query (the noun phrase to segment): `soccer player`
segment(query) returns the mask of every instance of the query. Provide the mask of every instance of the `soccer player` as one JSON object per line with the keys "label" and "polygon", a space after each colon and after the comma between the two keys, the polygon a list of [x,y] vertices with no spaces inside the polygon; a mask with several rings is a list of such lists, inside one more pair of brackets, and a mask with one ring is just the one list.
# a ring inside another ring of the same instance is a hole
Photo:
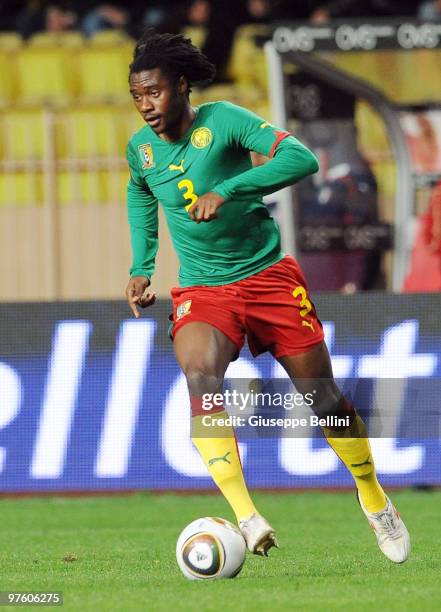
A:
{"label": "soccer player", "polygon": [[[238,356],[246,337],[254,357],[268,350],[282,365],[300,393],[317,386],[319,398],[312,409],[321,417],[348,418],[349,426],[323,428],[328,442],[353,476],[361,508],[374,530],[382,552],[397,564],[406,560],[411,547],[406,527],[378,482],[364,423],[336,386],[320,322],[309,297],[306,282],[296,261],[281,251],[279,230],[262,201],[262,196],[294,183],[318,170],[317,158],[291,134],[268,123],[248,110],[224,101],[192,107],[190,101],[191,86],[212,81],[215,67],[184,36],[146,32],[136,45],[129,75],[130,91],[136,107],[147,124],[131,138],[126,151],[131,175],[128,186],[128,211],[133,258],[126,295],[134,317],[139,317],[138,308],[152,305],[156,297],[149,287],[158,245],[158,201],[162,205],[180,262],[179,287],[171,290],[174,308],[172,332],[176,357],[187,379],[193,423],[192,432],[198,432],[203,413],[202,395],[222,392],[224,375],[230,362]],[[233,429],[216,434],[191,436],[217,486],[233,509],[250,552],[264,554],[277,543],[273,527],[258,512],[246,488]],[[269,157],[268,163],[253,168],[250,159],[250,150]],[[215,407],[220,417],[226,415],[222,406]]]}

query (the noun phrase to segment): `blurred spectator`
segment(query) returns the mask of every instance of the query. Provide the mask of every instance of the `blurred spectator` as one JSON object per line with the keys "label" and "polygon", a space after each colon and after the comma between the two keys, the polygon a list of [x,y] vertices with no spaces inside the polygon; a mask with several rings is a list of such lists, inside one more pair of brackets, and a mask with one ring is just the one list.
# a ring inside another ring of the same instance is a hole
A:
{"label": "blurred spectator", "polygon": [[47,8],[45,16],[45,29],[49,32],[60,32],[68,30],[74,26],[77,20],[77,16],[73,12],[65,10],[59,6],[53,5]]}
{"label": "blurred spectator", "polygon": [[411,155],[414,168],[419,173],[441,173],[441,129],[439,112],[424,112],[408,113],[402,119],[402,124]]}
{"label": "blurred spectator", "polygon": [[[297,195],[299,206],[298,222],[301,228],[323,226],[347,227],[378,223],[378,202],[377,183],[369,165],[358,150],[355,126],[351,120],[335,119],[329,120],[310,121],[304,124],[298,134],[302,139],[312,145],[321,162],[321,172],[312,179],[303,181],[297,186]],[[354,291],[380,288],[382,283],[380,266],[381,262],[381,254],[377,251],[367,251],[361,249],[352,251],[333,251],[321,253],[301,253],[299,258],[312,290],[338,290],[349,293]]]}
{"label": "blurred spectator", "polygon": [[32,36],[35,33],[45,29],[45,10],[44,3],[39,0],[29,0],[18,14],[16,18],[15,25],[16,30],[25,38]]}
{"label": "blurred spectator", "polygon": [[97,32],[110,29],[125,29],[129,22],[130,17],[128,11],[123,8],[119,5],[111,4],[101,4],[84,17],[81,24],[81,28],[84,34],[88,37],[90,37]]}
{"label": "blurred spectator", "polygon": [[[143,27],[153,27],[159,32],[165,32],[178,33],[188,21],[187,14],[191,12],[191,8],[194,2],[174,0],[167,2],[156,0],[150,4],[143,14],[142,23]],[[197,6],[195,12],[197,18],[202,11]]]}
{"label": "blurred spectator", "polygon": [[279,3],[272,0],[249,0],[240,3],[236,0],[212,0],[209,20],[207,26],[207,35],[203,50],[205,54],[216,66],[218,82],[228,80],[225,73],[233,43],[234,34],[237,28],[242,25],[252,23],[270,23],[274,17],[274,10]]}
{"label": "blurred spectator", "polygon": [[[291,116],[300,122],[295,134],[313,149],[320,161],[320,172],[301,181],[295,189],[298,203],[297,222],[300,232],[313,232],[320,226],[343,228],[378,223],[378,197],[376,179],[358,147],[355,120],[355,97],[302,71],[287,75],[288,85],[287,98]],[[321,252],[299,252],[299,259],[308,281],[311,290],[337,290],[348,292],[382,287],[381,252],[376,250],[368,251],[360,249],[355,251],[336,250]]]}
{"label": "blurred spectator", "polygon": [[232,46],[234,34],[237,27],[247,21],[247,12],[243,3],[238,4],[237,0],[212,0],[209,20],[207,26],[207,36],[202,51],[216,66],[216,81],[227,81],[225,73],[229,58]]}
{"label": "blurred spectator", "polygon": [[7,2],[3,2],[0,0],[0,31],[14,30],[17,16],[23,9],[25,4],[26,4],[24,0],[10,0]]}
{"label": "blurred spectator", "polygon": [[441,291],[441,182],[438,182],[433,189],[427,212],[417,219],[417,229],[408,272],[404,284],[403,290],[406,292],[437,292]]}
{"label": "blurred spectator", "polygon": [[187,20],[191,25],[195,25],[204,26],[208,24],[210,13],[211,6],[209,0],[194,0],[190,5],[187,12]]}
{"label": "blurred spectator", "polygon": [[252,22],[268,22],[271,17],[273,7],[271,2],[268,0],[248,0],[247,4],[247,8],[251,23]]}
{"label": "blurred spectator", "polygon": [[76,14],[69,9],[69,5],[61,2],[45,2],[42,0],[29,0],[25,5],[21,11],[16,17],[15,26],[18,32],[25,38],[27,38],[38,32],[43,31],[58,32],[67,30],[71,28],[75,25],[77,18]]}
{"label": "blurred spectator", "polygon": [[424,21],[441,22],[441,0],[426,0],[420,5],[417,14],[418,18]]}

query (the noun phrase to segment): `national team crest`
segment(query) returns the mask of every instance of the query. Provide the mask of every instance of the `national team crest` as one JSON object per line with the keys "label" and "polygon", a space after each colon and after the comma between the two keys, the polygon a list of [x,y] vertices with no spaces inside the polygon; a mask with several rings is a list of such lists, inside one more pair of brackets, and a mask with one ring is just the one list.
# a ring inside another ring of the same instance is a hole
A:
{"label": "national team crest", "polygon": [[192,300],[187,300],[181,304],[177,307],[176,318],[176,320],[179,320],[190,313],[191,311]]}
{"label": "national team crest", "polygon": [[151,168],[155,166],[153,155],[153,150],[151,144],[147,142],[147,144],[138,145],[138,149],[142,165],[142,169],[147,169]]}
{"label": "national team crest", "polygon": [[213,139],[213,135],[210,129],[206,127],[201,127],[194,130],[191,136],[191,144],[196,148],[205,148],[211,143]]}

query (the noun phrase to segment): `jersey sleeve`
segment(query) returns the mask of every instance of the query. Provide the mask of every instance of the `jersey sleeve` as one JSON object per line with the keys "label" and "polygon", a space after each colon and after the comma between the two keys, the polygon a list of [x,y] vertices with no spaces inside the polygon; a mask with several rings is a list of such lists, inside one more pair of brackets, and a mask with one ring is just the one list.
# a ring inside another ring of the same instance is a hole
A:
{"label": "jersey sleeve", "polygon": [[130,270],[130,276],[144,276],[150,278],[154,272],[155,260],[158,248],[158,202],[146,185],[142,176],[137,158],[130,143],[127,148],[127,159],[130,171],[130,176],[127,188],[127,203],[132,253],[132,264]]}
{"label": "jersey sleeve", "polygon": [[238,146],[250,151],[254,151],[271,158],[278,143],[285,138],[290,137],[290,133],[286,131],[277,128],[249,110],[229,102],[219,102],[217,110],[218,119],[222,126],[222,132],[227,141],[227,146]]}
{"label": "jersey sleeve", "polygon": [[267,163],[227,179],[215,186],[214,191],[218,193],[226,200],[246,197],[266,195],[284,187],[295,183],[318,170],[318,161],[315,155],[297,139],[285,130],[278,129],[250,111],[230,103],[223,102],[219,118],[223,123],[224,136],[229,147],[241,147],[247,150],[256,152],[271,158]]}

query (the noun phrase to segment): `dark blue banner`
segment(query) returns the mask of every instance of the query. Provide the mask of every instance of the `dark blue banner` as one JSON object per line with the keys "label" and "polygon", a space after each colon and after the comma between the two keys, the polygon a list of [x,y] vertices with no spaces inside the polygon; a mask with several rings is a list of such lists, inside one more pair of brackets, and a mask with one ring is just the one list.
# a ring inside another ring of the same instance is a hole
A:
{"label": "dark blue banner", "polygon": [[[163,300],[134,320],[123,302],[0,305],[0,487],[2,491],[78,491],[124,489],[205,489],[212,486],[206,470],[190,440],[189,404],[184,377],[176,364],[167,331],[170,304]],[[386,485],[441,485],[441,441],[439,411],[441,360],[441,295],[397,296],[377,293],[345,297],[338,295],[320,295],[315,302],[325,328],[335,376],[341,380],[364,378],[371,379],[377,413],[383,402],[400,416],[381,437],[371,441],[380,477]],[[349,486],[352,480],[323,440],[316,436],[244,439],[240,444],[246,476],[251,487],[276,488]],[[233,379],[271,379],[285,377],[282,367],[267,354],[253,360],[246,349],[226,373]],[[384,393],[384,380],[402,380],[393,393]],[[416,425],[431,414],[430,436]]]}

